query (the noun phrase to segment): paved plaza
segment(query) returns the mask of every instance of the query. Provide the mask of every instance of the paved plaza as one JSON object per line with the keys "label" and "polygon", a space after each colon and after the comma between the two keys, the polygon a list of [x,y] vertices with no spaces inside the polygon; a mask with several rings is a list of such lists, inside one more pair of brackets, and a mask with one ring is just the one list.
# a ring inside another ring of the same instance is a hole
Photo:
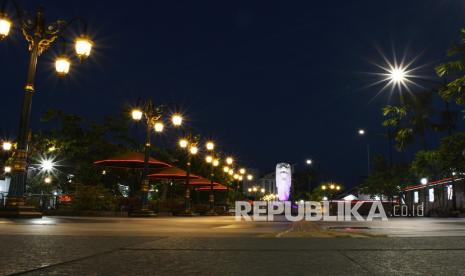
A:
{"label": "paved plaza", "polygon": [[0,259],[1,275],[17,274],[34,275],[217,275],[268,275],[272,274],[289,275],[304,274],[343,275],[375,275],[398,274],[427,275],[465,275],[465,219],[392,219],[387,222],[360,223],[348,222],[317,223],[319,228],[345,234],[337,237],[316,238],[311,236],[289,235],[294,228],[289,222],[236,222],[233,217],[201,217],[181,218],[177,217],[142,219],[120,218],[73,218],[62,217],[25,220],[0,220]]}

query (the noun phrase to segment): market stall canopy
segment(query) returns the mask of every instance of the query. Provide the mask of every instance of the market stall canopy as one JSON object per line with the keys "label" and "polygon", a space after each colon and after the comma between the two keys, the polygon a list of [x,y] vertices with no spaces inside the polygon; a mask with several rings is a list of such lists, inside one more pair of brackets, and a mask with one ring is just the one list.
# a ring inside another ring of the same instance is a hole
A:
{"label": "market stall canopy", "polygon": [[[103,160],[95,161],[94,164],[103,166],[107,167],[118,168],[141,169],[145,168],[144,167],[144,154],[135,152],[131,152],[116,156]],[[170,164],[160,161],[150,157],[148,163],[150,169],[167,168],[172,167]]]}
{"label": "market stall canopy", "polygon": [[[164,168],[158,169],[149,174],[148,177],[152,178],[161,179],[186,179],[186,176],[187,172],[183,170],[176,167],[166,167],[168,168]],[[189,180],[197,180],[201,179],[201,177],[193,174],[190,174]]]}

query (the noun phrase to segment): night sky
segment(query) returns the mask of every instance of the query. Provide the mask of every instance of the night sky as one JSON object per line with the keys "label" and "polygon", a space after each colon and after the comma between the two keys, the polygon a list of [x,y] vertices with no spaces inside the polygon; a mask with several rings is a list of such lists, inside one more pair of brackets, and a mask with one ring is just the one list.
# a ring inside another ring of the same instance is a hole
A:
{"label": "night sky", "polygon": [[[271,172],[277,162],[301,163],[311,157],[325,179],[339,181],[348,186],[354,185],[366,172],[366,141],[357,136],[357,128],[367,128],[371,152],[386,154],[386,140],[379,134],[383,132],[380,108],[389,101],[389,92],[374,98],[381,86],[364,88],[376,80],[365,72],[380,72],[371,62],[383,63],[378,48],[391,58],[393,51],[410,59],[420,55],[415,65],[427,65],[421,74],[432,75],[432,68],[444,58],[448,47],[459,38],[460,28],[465,27],[465,2],[458,0],[249,1],[129,1],[123,5],[116,1],[20,1],[28,9],[36,9],[35,2],[42,2],[49,20],[81,16],[89,20],[89,30],[95,43],[91,59],[83,64],[74,63],[67,79],[59,79],[54,75],[53,59],[58,49],[56,45],[40,58],[33,106],[32,125],[34,129],[41,127],[39,116],[51,107],[99,120],[105,115],[117,115],[125,105],[135,103],[137,99],[151,97],[155,102],[177,105],[189,119],[189,126],[205,135],[213,135],[222,150],[236,155],[244,165]],[[26,45],[16,28],[12,35],[0,43],[0,66],[2,103],[0,128],[6,137],[15,137],[28,58]],[[395,154],[395,160],[407,160],[412,153]],[[433,146],[438,137],[432,137]]]}

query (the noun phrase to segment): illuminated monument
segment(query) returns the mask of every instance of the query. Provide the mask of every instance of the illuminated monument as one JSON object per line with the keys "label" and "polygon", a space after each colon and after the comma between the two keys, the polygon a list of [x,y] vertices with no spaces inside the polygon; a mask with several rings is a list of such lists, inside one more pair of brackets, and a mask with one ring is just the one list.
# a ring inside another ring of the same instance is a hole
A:
{"label": "illuminated monument", "polygon": [[291,165],[287,163],[278,163],[276,167],[276,185],[278,193],[278,197],[280,201],[288,201],[290,193],[291,185],[292,178]]}

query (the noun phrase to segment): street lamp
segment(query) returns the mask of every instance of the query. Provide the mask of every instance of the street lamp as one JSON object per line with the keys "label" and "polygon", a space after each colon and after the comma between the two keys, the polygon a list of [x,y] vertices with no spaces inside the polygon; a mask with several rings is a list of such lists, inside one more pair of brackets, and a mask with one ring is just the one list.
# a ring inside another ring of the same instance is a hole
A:
{"label": "street lamp", "polygon": [[310,193],[312,190],[312,185],[313,167],[312,169],[313,160],[311,159],[306,159],[306,163],[308,167],[308,189]]}
{"label": "street lamp", "polygon": [[[370,172],[370,148],[369,144],[368,139],[366,139],[367,149],[367,173],[369,176]],[[358,135],[362,137],[366,135],[366,133],[365,129],[359,129],[358,131]]]}
{"label": "street lamp", "polygon": [[5,37],[9,34],[11,27],[11,21],[6,17],[4,17],[3,14],[1,18],[0,16],[0,39],[6,38]]}
{"label": "street lamp", "polygon": [[163,132],[164,128],[164,124],[161,122],[155,122],[154,127],[155,132],[159,132],[157,133]]}
{"label": "street lamp", "polygon": [[2,149],[5,151],[10,151],[13,147],[12,143],[7,141],[4,141],[2,144]]}
{"label": "street lamp", "polygon": [[172,115],[172,124],[175,126],[181,126],[183,121],[183,118],[181,114],[177,114],[177,113]]}
{"label": "street lamp", "polygon": [[58,76],[62,76],[62,77],[67,75],[70,69],[71,63],[67,56],[63,56],[65,55],[57,57],[57,58],[55,62],[55,68]]}
{"label": "street lamp", "polygon": [[214,142],[210,140],[206,142],[205,146],[206,148],[210,153],[211,154],[206,157],[206,162],[210,164],[211,164],[210,179],[210,187],[209,200],[210,208],[207,214],[210,215],[216,215],[214,208],[214,188],[213,190],[214,182],[214,173],[215,167],[219,165],[219,161],[215,158],[215,151],[214,153],[215,146]]}
{"label": "street lamp", "polygon": [[[189,188],[190,180],[190,176],[192,156],[198,154],[198,149],[197,145],[198,141],[198,137],[191,134],[190,133],[187,137],[179,140],[179,146],[186,152],[187,158],[186,167],[185,190],[185,202],[184,215],[192,215],[191,209],[190,198],[190,186]],[[175,122],[174,115],[172,121],[175,126]]]}
{"label": "street lamp", "polygon": [[139,109],[133,109],[131,113],[132,119],[136,121],[137,121],[141,120],[143,116],[143,112]]}
{"label": "street lamp", "polygon": [[[137,216],[153,216],[153,211],[149,210],[148,207],[149,180],[147,176],[148,172],[151,144],[152,129],[157,133],[163,132],[165,126],[162,121],[163,115],[163,106],[155,106],[151,100],[146,100],[142,105],[142,107],[132,109],[131,114],[132,119],[136,121],[143,121],[146,125],[146,136],[144,148],[144,164],[142,173],[141,194],[141,209],[134,212]],[[172,123],[174,127],[178,127],[181,125]],[[172,122],[176,121],[172,119]]]}
{"label": "street lamp", "polygon": [[[43,8],[38,8],[33,18],[30,13],[25,11],[18,6],[15,0],[0,0],[0,39],[4,39],[8,36],[13,25],[13,21],[8,18],[16,18],[20,29],[25,39],[28,43],[30,53],[29,66],[25,85],[24,86],[24,95],[19,124],[18,142],[13,161],[12,172],[12,177],[8,193],[7,207],[3,211],[4,216],[22,216],[21,208],[28,211],[28,216],[40,216],[40,214],[35,212],[29,212],[31,208],[24,205],[25,200],[24,196],[26,184],[27,172],[27,155],[30,117],[31,115],[32,99],[35,89],[34,85],[37,67],[38,57],[42,54],[59,38],[64,38],[73,23],[81,23],[83,32],[82,36],[86,36],[87,24],[83,19],[79,18],[68,21],[62,20],[58,20],[51,23],[46,23]],[[89,55],[92,44],[87,37],[85,45],[82,40],[76,40],[76,55],[81,59],[83,54]],[[59,69],[62,74],[66,73],[69,69],[70,62],[66,63],[65,59],[59,59],[57,63]],[[9,17],[6,12],[8,2],[12,4],[12,7],[16,13],[14,17]]]}
{"label": "street lamp", "polygon": [[247,180],[250,181],[254,180],[253,179],[253,175],[249,174],[247,176]]}

